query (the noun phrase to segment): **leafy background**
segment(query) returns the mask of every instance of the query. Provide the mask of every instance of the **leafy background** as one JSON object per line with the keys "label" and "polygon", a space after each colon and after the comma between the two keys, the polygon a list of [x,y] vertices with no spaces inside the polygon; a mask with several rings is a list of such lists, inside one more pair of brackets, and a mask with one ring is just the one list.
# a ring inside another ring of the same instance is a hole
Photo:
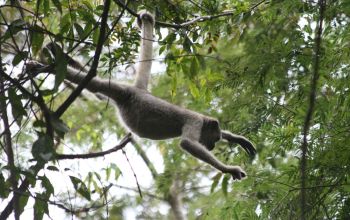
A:
{"label": "leafy background", "polygon": [[[89,0],[79,1],[40,0],[36,1],[14,1],[1,1],[0,36],[1,65],[0,96],[1,117],[0,196],[1,217],[18,219],[21,214],[37,219],[58,219],[64,212],[67,218],[86,219],[127,219],[131,212],[137,219],[180,219],[185,216],[189,219],[350,219],[350,155],[349,146],[350,126],[349,65],[350,31],[349,27],[350,2],[345,0],[310,1],[294,0],[289,1],[209,0],[126,1],[116,0],[111,2],[106,26],[107,38],[101,39],[102,15],[108,1]],[[48,42],[55,42],[62,46],[65,52],[79,61],[89,70],[100,39],[104,40],[97,70],[99,76],[119,81],[132,82],[139,46],[140,33],[135,24],[136,11],[146,9],[156,14],[155,55],[151,84],[153,94],[178,105],[219,118],[221,127],[246,136],[255,143],[258,153],[255,158],[250,158],[239,148],[220,143],[213,152],[217,157],[229,164],[239,164],[248,172],[248,178],[240,182],[236,182],[180,150],[176,140],[154,142],[135,138],[120,152],[86,160],[77,159],[61,160],[59,155],[100,152],[118,144],[127,132],[118,123],[114,107],[109,100],[102,100],[85,90],[60,117],[55,114],[77,87],[63,82],[68,61],[63,53],[57,54],[55,61],[43,49]],[[34,78],[27,75],[25,65],[32,60],[54,63],[56,76],[42,74]],[[317,46],[318,30],[322,30],[321,45]],[[303,168],[300,162],[304,156],[307,166]],[[311,116],[310,124],[306,123],[309,111]],[[303,192],[307,199],[300,199]]]}

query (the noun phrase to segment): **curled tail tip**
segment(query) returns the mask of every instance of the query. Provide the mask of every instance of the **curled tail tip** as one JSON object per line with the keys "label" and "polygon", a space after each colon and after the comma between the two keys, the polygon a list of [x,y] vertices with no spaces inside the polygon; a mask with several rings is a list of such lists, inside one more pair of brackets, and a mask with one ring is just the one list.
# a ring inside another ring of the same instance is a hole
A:
{"label": "curled tail tip", "polygon": [[137,13],[138,15],[138,17],[137,22],[139,27],[141,28],[142,22],[148,22],[152,24],[154,26],[155,23],[155,19],[154,15],[150,12],[146,10],[141,10]]}

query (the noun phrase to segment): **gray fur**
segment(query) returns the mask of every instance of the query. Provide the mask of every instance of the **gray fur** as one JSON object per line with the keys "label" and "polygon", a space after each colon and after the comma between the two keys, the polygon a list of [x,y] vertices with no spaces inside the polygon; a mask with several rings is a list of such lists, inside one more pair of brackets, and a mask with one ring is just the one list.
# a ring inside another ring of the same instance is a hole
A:
{"label": "gray fur", "polygon": [[[219,161],[210,151],[215,147],[215,143],[221,139],[225,139],[230,142],[239,144],[251,155],[255,154],[255,150],[252,143],[242,136],[236,135],[226,131],[221,131],[217,120],[190,110],[177,106],[152,95],[147,91],[147,87],[150,70],[151,60],[146,60],[139,68],[137,72],[138,74],[135,86],[121,84],[96,77],[91,80],[87,87],[88,90],[100,93],[112,99],[118,107],[120,116],[128,128],[134,133],[141,137],[156,140],[161,140],[170,138],[181,137],[181,147],[192,155],[211,165],[224,173],[231,173],[234,179],[240,179],[246,177],[246,173],[238,166],[232,166],[226,165]],[[152,15],[144,11],[140,16],[139,24],[141,24],[143,34],[150,37],[150,33],[144,33],[153,29],[154,19]],[[86,75],[73,68],[68,68],[67,79],[74,83],[79,83]],[[141,60],[145,57],[150,58],[152,47],[148,44],[152,41],[141,43],[142,47],[146,44],[148,48],[141,48]]]}

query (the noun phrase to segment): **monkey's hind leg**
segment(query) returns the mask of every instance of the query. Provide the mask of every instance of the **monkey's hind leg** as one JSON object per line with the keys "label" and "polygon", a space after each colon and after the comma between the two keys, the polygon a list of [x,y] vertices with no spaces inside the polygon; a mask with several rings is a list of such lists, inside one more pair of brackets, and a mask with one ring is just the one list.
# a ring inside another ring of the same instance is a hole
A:
{"label": "monkey's hind leg", "polygon": [[245,177],[246,177],[246,173],[238,166],[234,166],[226,165],[224,164],[220,161],[209,151],[202,145],[197,141],[194,141],[188,138],[183,138],[180,144],[182,148],[188,152],[195,157],[211,165],[217,169],[224,173],[229,173],[232,175],[233,179],[237,179],[239,180]]}
{"label": "monkey's hind leg", "polygon": [[232,132],[222,130],[221,132],[222,138],[227,140],[228,142],[233,143],[238,143],[250,156],[254,157],[254,156],[256,153],[256,149],[255,149],[253,144],[246,138],[243,136],[231,133]]}

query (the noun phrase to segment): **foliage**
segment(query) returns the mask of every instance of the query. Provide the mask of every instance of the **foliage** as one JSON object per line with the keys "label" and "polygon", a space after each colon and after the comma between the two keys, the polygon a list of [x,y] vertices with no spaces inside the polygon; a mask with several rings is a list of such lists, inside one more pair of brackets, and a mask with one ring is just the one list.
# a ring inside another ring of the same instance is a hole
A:
{"label": "foliage", "polygon": [[[180,201],[182,211],[190,219],[301,219],[300,192],[305,190],[307,196],[305,211],[307,219],[350,219],[350,153],[348,141],[350,137],[350,68],[350,25],[350,1],[327,0],[323,18],[319,12],[321,1],[257,1],[253,0],[195,1],[126,1],[127,9],[121,0],[112,1],[108,16],[106,35],[97,69],[100,76],[120,81],[130,81],[133,77],[127,70],[134,66],[139,46],[139,31],[135,25],[135,11],[146,9],[155,12],[157,52],[154,63],[167,68],[157,70],[152,79],[152,93],[173,103],[219,118],[221,127],[249,137],[256,145],[258,155],[249,159],[241,149],[220,142],[214,151],[215,155],[227,163],[240,165],[248,172],[248,178],[240,182],[236,182],[182,152],[176,140],[154,142],[137,140],[126,147],[125,152],[133,147],[150,171],[152,178],[151,186],[143,185],[142,176],[135,174],[141,188],[142,198],[133,182],[121,187],[123,179],[123,163],[103,163],[103,158],[90,159],[103,167],[86,166],[78,159],[68,161],[58,159],[63,155],[103,150],[110,145],[116,145],[126,132],[116,122],[115,110],[109,100],[102,100],[85,91],[71,104],[63,116],[55,114],[77,88],[64,82],[68,62],[65,53],[78,60],[88,69],[92,65],[101,36],[102,16],[106,4],[101,1],[86,0],[82,1],[39,0],[35,1],[6,1],[0,5],[0,62],[0,108],[1,114],[0,201],[1,217],[11,214],[16,218],[29,207],[37,220],[47,217],[55,218],[51,211],[55,206],[70,215],[86,219],[123,219],[130,208],[139,219],[176,219],[174,201]],[[316,57],[320,57],[315,106],[307,139],[307,182],[305,189],[301,189],[300,164],[306,115],[310,108],[311,80],[315,73]],[[43,74],[34,77],[26,72],[26,64],[33,59],[55,67],[55,76]],[[44,47],[51,41],[64,48],[52,57]],[[316,40],[319,20],[323,21],[320,52],[316,53]],[[161,156],[163,164],[155,159],[145,149],[155,147]],[[62,176],[63,189],[56,176]]]}

